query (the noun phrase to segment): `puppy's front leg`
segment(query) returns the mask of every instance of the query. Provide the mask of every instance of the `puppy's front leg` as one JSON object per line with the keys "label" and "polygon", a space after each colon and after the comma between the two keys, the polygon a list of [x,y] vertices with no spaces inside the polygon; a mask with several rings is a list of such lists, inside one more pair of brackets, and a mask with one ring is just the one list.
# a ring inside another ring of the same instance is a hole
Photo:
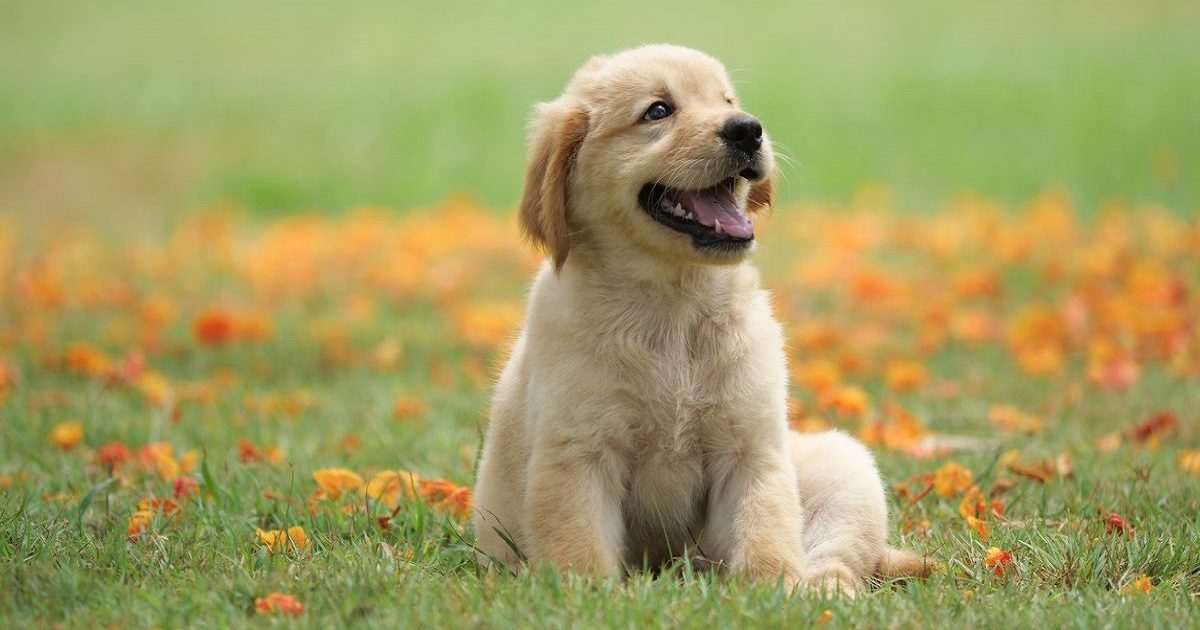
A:
{"label": "puppy's front leg", "polygon": [[621,509],[623,482],[621,477],[622,463],[615,452],[583,448],[566,438],[549,437],[539,440],[531,460],[526,512],[530,545],[529,556],[533,564],[549,564],[560,569],[599,574],[615,574],[620,567],[625,535]]}
{"label": "puppy's front leg", "polygon": [[701,539],[701,551],[711,559],[724,561],[732,573],[757,581],[773,581],[782,577],[787,585],[793,588],[799,585],[803,576],[803,557],[801,533],[802,519],[799,509],[796,481],[783,447],[763,444],[758,447],[717,454],[710,459],[707,466],[712,482],[707,523]]}

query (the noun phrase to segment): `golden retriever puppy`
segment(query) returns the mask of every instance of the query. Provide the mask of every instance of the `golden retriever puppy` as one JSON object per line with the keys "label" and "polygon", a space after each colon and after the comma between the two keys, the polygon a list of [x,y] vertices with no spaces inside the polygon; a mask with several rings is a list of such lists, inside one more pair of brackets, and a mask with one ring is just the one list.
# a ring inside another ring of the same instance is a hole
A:
{"label": "golden retriever puppy", "polygon": [[789,433],[786,420],[787,385],[782,333],[748,258],[755,246],[753,215],[773,201],[772,147],[759,122],[742,110],[722,64],[705,54],[682,47],[654,45],[590,59],[558,99],[538,106],[520,218],[525,233],[550,254],[533,283],[523,328],[497,386],[475,488],[477,549],[482,559],[509,564],[527,561],[582,572],[610,574],[687,557],[746,578],[853,591],[872,575],[922,572],[918,557],[885,548],[887,513],[883,486],[869,451],[839,432],[808,436]]}

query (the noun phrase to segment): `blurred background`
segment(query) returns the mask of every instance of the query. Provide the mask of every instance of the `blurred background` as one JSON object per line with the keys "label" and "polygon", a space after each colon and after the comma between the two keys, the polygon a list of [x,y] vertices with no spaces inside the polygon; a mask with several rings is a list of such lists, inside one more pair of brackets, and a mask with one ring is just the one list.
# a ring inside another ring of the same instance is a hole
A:
{"label": "blurred background", "polygon": [[725,61],[749,110],[758,115],[786,156],[781,200],[844,202],[864,185],[886,184],[899,206],[920,212],[965,189],[1009,203],[1024,200],[1048,188],[1063,188],[1086,210],[1111,199],[1165,204],[1175,212],[1195,213],[1200,184],[1200,3],[1161,1],[972,2],[895,0],[882,2],[768,0],[756,3],[689,1],[578,3],[556,1],[480,2],[217,0],[1,1],[0,12],[0,214],[37,215],[162,216],[230,199],[262,214],[344,209],[369,203],[401,209],[427,207],[462,192],[501,212],[515,205],[522,181],[525,123],[534,102],[553,98],[587,56],[649,42],[672,42],[700,48]]}

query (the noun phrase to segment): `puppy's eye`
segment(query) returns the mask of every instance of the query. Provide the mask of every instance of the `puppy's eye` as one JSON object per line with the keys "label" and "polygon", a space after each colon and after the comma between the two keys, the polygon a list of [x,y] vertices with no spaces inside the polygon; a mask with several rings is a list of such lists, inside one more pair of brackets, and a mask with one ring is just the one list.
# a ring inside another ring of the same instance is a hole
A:
{"label": "puppy's eye", "polygon": [[644,113],[642,117],[642,121],[657,121],[668,117],[674,112],[674,108],[666,102],[658,101],[652,104]]}

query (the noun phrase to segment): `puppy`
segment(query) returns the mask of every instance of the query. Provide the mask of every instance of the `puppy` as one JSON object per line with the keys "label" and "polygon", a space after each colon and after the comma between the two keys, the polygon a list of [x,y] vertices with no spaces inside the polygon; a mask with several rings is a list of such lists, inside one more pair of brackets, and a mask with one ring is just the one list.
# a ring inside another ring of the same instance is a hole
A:
{"label": "puppy", "polygon": [[558,99],[537,106],[520,219],[525,234],[549,253],[532,286],[524,326],[497,386],[478,471],[474,522],[480,559],[514,565],[523,561],[581,572],[612,575],[636,567],[658,568],[676,558],[706,559],[706,564],[745,578],[855,591],[871,576],[924,573],[919,557],[885,547],[887,515],[883,486],[869,451],[840,432],[803,436],[789,432],[786,420],[787,385],[782,333],[748,258],[755,247],[753,214],[772,203],[774,165],[770,143],[758,120],[743,111],[721,64],[705,54],[682,47],[654,45],[590,59]]}

